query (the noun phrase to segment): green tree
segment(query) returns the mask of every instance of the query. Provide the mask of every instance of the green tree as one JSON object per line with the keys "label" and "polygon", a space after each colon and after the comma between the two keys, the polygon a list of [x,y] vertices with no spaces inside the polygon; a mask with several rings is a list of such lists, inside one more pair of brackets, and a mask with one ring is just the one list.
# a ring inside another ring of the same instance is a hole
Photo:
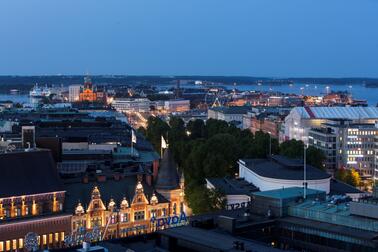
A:
{"label": "green tree", "polygon": [[324,163],[326,159],[326,158],[323,151],[312,146],[309,146],[306,150],[306,160],[307,164],[311,165],[317,168],[325,170],[324,169]]}
{"label": "green tree", "polygon": [[189,134],[190,139],[192,139],[203,138],[205,135],[205,125],[203,120],[197,119],[188,122],[186,129]]}
{"label": "green tree", "polygon": [[360,185],[361,183],[361,179],[359,173],[353,168],[349,170],[342,168],[343,169],[338,169],[335,174],[335,178],[340,180],[348,184],[356,187]]}
{"label": "green tree", "polygon": [[229,131],[229,125],[227,122],[222,120],[208,119],[206,122],[206,127],[205,125],[206,133],[206,137],[209,138],[217,134],[226,133],[230,132]]}
{"label": "green tree", "polygon": [[209,198],[208,191],[204,184],[199,186],[193,186],[185,187],[185,194],[186,202],[187,200],[189,206],[192,210],[194,214],[198,214],[205,213],[209,212],[211,210],[211,206],[209,203]]}
{"label": "green tree", "polygon": [[349,170],[346,180],[347,183],[351,185],[356,187],[360,185],[361,181],[359,173],[353,168]]}
{"label": "green tree", "polygon": [[178,142],[186,140],[187,136],[186,131],[185,124],[183,120],[181,118],[173,116],[173,117],[170,118],[169,123],[170,128],[168,132],[168,139],[169,143],[173,144]]}
{"label": "green tree", "polygon": [[293,139],[283,142],[280,146],[280,154],[290,158],[299,158],[303,157],[304,151],[304,145],[302,141]]}
{"label": "green tree", "polygon": [[225,134],[218,134],[210,138],[202,147],[200,151],[207,154],[206,155],[202,162],[202,166],[205,173],[206,177],[220,177],[228,175],[233,175],[235,172],[236,161],[240,158],[240,147],[233,136],[227,133]]}
{"label": "green tree", "polygon": [[194,214],[198,214],[216,211],[218,210],[225,209],[227,202],[226,197],[224,193],[218,190],[213,190],[207,189],[205,185],[200,185],[198,186],[186,188],[185,196],[188,203]]}
{"label": "green tree", "polygon": [[227,204],[227,200],[226,196],[222,191],[215,189],[211,189],[209,190],[208,191],[208,195],[210,203],[210,207],[212,211],[220,210],[225,209]]}
{"label": "green tree", "polygon": [[346,169],[342,168],[340,169],[338,169],[335,173],[335,178],[346,183],[347,182],[348,172]]}
{"label": "green tree", "polygon": [[146,138],[151,142],[154,147],[156,151],[160,152],[161,144],[161,136],[164,136],[166,140],[166,138],[167,134],[170,128],[168,124],[161,119],[157,117],[152,117],[152,116],[148,118],[146,133]]}

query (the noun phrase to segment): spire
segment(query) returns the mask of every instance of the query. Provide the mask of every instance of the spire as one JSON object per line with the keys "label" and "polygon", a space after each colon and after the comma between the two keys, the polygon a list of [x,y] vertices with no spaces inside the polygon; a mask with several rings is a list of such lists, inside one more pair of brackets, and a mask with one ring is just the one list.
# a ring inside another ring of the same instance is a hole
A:
{"label": "spire", "polygon": [[100,199],[101,197],[100,191],[99,190],[97,186],[95,186],[92,191],[91,198],[94,199]]}
{"label": "spire", "polygon": [[115,207],[116,204],[113,198],[112,198],[109,203],[108,206],[108,210],[111,210],[112,211]]}
{"label": "spire", "polygon": [[123,210],[124,210],[129,207],[129,204],[125,196],[121,202],[120,208]]}
{"label": "spire", "polygon": [[158,204],[158,199],[156,195],[155,194],[154,192],[150,200],[150,204],[153,205]]}
{"label": "spire", "polygon": [[162,158],[155,185],[155,188],[163,190],[166,189],[170,190],[179,188],[179,177],[178,172],[177,165],[173,158],[173,156],[169,148],[164,151],[163,158]]}
{"label": "spire", "polygon": [[143,186],[139,180],[136,186],[136,193],[143,193]]}
{"label": "spire", "polygon": [[78,204],[75,209],[75,213],[76,215],[80,215],[84,214],[84,209],[80,202],[78,202]]}

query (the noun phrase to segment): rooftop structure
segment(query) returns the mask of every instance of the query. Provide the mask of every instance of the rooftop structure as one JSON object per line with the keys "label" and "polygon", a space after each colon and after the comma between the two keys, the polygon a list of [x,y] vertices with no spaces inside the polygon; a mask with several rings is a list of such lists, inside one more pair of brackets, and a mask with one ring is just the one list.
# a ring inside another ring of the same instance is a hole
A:
{"label": "rooftop structure", "polygon": [[[276,155],[269,159],[243,159],[239,160],[239,177],[243,178],[257,187],[262,191],[291,187],[302,187],[304,179],[304,169],[302,160],[290,159],[280,155]],[[325,191],[325,192],[329,193],[330,189],[330,182],[331,176],[325,172],[318,169],[310,165],[306,165],[306,179],[308,188]]]}

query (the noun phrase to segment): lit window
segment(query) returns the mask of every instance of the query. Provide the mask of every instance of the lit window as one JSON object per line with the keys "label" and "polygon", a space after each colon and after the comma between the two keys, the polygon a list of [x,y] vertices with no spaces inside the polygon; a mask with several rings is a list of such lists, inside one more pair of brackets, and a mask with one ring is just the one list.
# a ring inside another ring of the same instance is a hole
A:
{"label": "lit window", "polygon": [[144,215],[145,215],[144,211],[137,211],[139,212],[135,212],[134,215],[134,219],[135,221],[140,220],[144,220]]}

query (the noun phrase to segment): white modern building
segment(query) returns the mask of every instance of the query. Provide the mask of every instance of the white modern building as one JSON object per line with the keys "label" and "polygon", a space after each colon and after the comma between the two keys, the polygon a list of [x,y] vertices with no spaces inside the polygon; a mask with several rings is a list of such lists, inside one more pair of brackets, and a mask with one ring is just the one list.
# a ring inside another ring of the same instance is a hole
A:
{"label": "white modern building", "polygon": [[212,119],[221,120],[228,122],[239,122],[241,128],[243,125],[243,116],[248,114],[247,113],[252,110],[250,106],[230,106],[228,107],[212,107],[208,109],[208,119]]}
{"label": "white modern building", "polygon": [[112,101],[112,105],[117,111],[127,113],[133,113],[140,112],[138,113],[149,112],[150,110],[151,102],[149,99],[145,98],[117,98]]}
{"label": "white modern building", "polygon": [[190,101],[188,100],[181,99],[178,99],[174,100],[170,100],[164,101],[164,109],[165,111],[170,113],[173,112],[185,112],[190,110]]}
{"label": "white modern building", "polygon": [[[273,190],[278,189],[294,187],[303,187],[304,183],[304,172],[303,161],[290,159],[277,155],[269,159],[242,159],[238,161],[239,167],[239,177],[254,185],[261,191]],[[325,172],[309,165],[306,165],[306,178],[307,188],[324,191],[328,194],[330,193],[330,186],[331,176]]]}
{"label": "white modern building", "polygon": [[83,85],[70,85],[69,88],[69,102],[78,102],[80,98],[80,92],[83,87]]}
{"label": "white modern building", "polygon": [[281,132],[280,140],[288,140],[292,139],[301,140],[307,144],[308,140],[309,130],[312,128],[319,128],[324,123],[328,120],[343,119],[349,119],[361,123],[374,123],[378,118],[378,107],[294,107],[285,119],[283,127],[283,132]]}

